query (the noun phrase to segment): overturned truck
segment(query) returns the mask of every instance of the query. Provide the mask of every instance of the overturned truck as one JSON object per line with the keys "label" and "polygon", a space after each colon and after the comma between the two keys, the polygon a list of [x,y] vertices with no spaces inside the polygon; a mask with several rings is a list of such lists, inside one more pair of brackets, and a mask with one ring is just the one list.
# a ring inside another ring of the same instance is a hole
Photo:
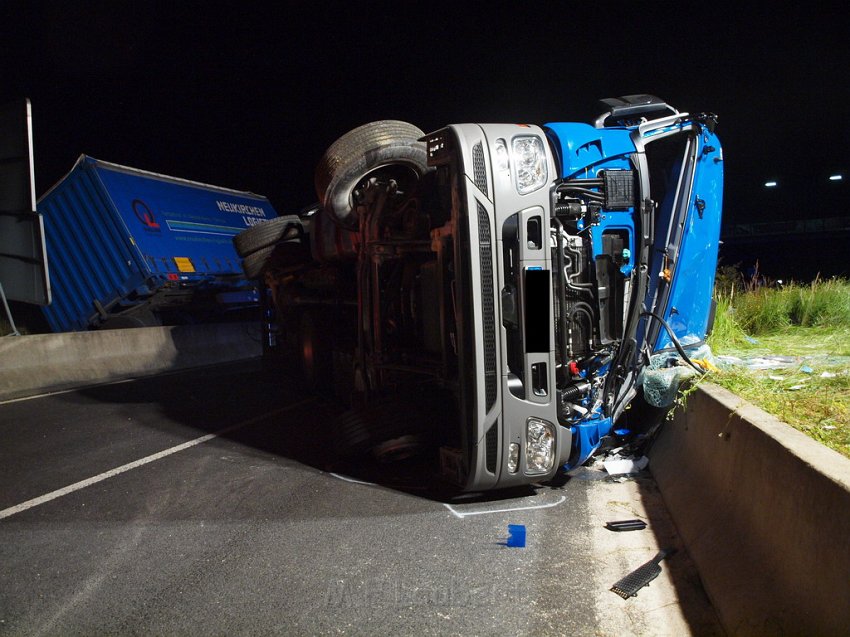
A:
{"label": "overturned truck", "polygon": [[319,203],[297,215],[280,217],[244,231],[234,240],[248,273],[265,281],[269,300],[268,339],[283,360],[294,361],[301,380],[318,392],[336,394],[356,406],[339,420],[336,438],[341,448],[354,452],[369,450],[381,457],[402,456],[418,445],[431,448],[441,476],[466,491],[500,488],[545,480],[585,462],[607,435],[629,428],[627,408],[642,391],[646,372],[652,367],[690,363],[689,355],[703,344],[712,319],[712,292],[720,229],[723,157],[714,114],[683,114],[652,95],[635,95],[603,100],[604,110],[594,123],[510,124],[458,124],[427,134],[405,122],[381,121],[360,126],[337,140],[322,157],[315,174]]}

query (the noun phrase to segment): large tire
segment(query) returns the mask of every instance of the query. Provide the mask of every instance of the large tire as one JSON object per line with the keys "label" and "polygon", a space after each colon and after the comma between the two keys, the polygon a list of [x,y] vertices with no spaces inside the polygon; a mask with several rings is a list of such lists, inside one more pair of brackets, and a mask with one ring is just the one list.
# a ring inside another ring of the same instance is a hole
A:
{"label": "large tire", "polygon": [[267,266],[272,255],[276,248],[276,245],[270,245],[253,252],[244,257],[242,267],[247,279],[255,279],[260,278]]}
{"label": "large tire", "polygon": [[328,148],[318,164],[315,174],[315,185],[319,199],[325,210],[339,223],[347,228],[354,228],[358,224],[354,214],[355,205],[352,195],[364,178],[375,170],[386,167],[404,167],[403,176],[412,178],[408,188],[413,185],[428,170],[425,144],[416,140],[424,136],[423,131],[409,123],[393,120],[383,120],[366,124],[352,130],[341,137]]}
{"label": "large tire", "polygon": [[244,257],[266,247],[274,245],[280,241],[285,240],[297,239],[303,232],[303,227],[299,217],[292,215],[273,218],[248,228],[234,237],[234,245],[238,255]]}
{"label": "large tire", "polygon": [[360,455],[369,452],[377,459],[385,462],[406,458],[430,447],[442,436],[447,422],[453,427],[457,421],[452,400],[444,390],[433,390],[424,387],[384,399],[366,406],[350,410],[343,414],[335,421],[333,430],[337,456],[341,458]]}
{"label": "large tire", "polygon": [[289,240],[270,245],[252,252],[244,257],[242,264],[246,277],[250,279],[260,278],[267,269],[283,270],[302,266],[310,261],[310,248],[308,244],[299,240]]}

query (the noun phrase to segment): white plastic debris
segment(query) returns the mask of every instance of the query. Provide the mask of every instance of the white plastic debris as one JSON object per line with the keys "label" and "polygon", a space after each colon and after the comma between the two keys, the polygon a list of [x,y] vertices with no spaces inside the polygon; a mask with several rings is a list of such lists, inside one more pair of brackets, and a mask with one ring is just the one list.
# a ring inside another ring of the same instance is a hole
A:
{"label": "white plastic debris", "polygon": [[645,455],[638,458],[626,458],[619,456],[611,456],[602,462],[606,471],[611,475],[616,475],[636,473],[642,470],[648,466],[649,460]]}

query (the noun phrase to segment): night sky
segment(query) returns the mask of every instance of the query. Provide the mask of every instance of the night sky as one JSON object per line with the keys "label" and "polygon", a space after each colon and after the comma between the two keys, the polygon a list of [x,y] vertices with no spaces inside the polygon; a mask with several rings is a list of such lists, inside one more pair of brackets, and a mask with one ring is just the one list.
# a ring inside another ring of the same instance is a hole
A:
{"label": "night sky", "polygon": [[[408,120],[426,131],[460,121],[508,121],[538,123],[569,120],[588,121],[598,113],[597,98],[644,92],[656,94],[684,112],[717,112],[726,160],[726,222],[847,215],[850,94],[848,24],[840,5],[786,8],[763,2],[761,8],[726,9],[723,5],[649,2],[531,3],[397,2],[283,2],[275,7],[234,1],[227,10],[207,2],[6,2],[0,4],[0,102],[27,96],[33,103],[37,192],[39,196],[67,172],[81,153],[121,164],[267,195],[280,214],[292,213],[315,200],[312,170],[326,147],[347,130],[368,121],[390,118]],[[766,194],[763,184],[773,178],[782,188]],[[844,172],[845,182],[828,182],[829,174]]]}

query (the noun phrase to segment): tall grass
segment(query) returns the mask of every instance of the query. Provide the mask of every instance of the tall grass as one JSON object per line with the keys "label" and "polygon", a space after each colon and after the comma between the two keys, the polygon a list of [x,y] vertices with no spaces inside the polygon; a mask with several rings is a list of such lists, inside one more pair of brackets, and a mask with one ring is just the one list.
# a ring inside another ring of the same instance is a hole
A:
{"label": "tall grass", "polygon": [[733,288],[726,292],[718,292],[718,318],[722,312],[730,314],[736,325],[747,334],[756,335],[771,334],[790,326],[844,328],[850,328],[850,280],[834,278],[829,280],[817,279],[809,285],[793,283],[782,286],[764,286],[744,285],[739,292]]}

